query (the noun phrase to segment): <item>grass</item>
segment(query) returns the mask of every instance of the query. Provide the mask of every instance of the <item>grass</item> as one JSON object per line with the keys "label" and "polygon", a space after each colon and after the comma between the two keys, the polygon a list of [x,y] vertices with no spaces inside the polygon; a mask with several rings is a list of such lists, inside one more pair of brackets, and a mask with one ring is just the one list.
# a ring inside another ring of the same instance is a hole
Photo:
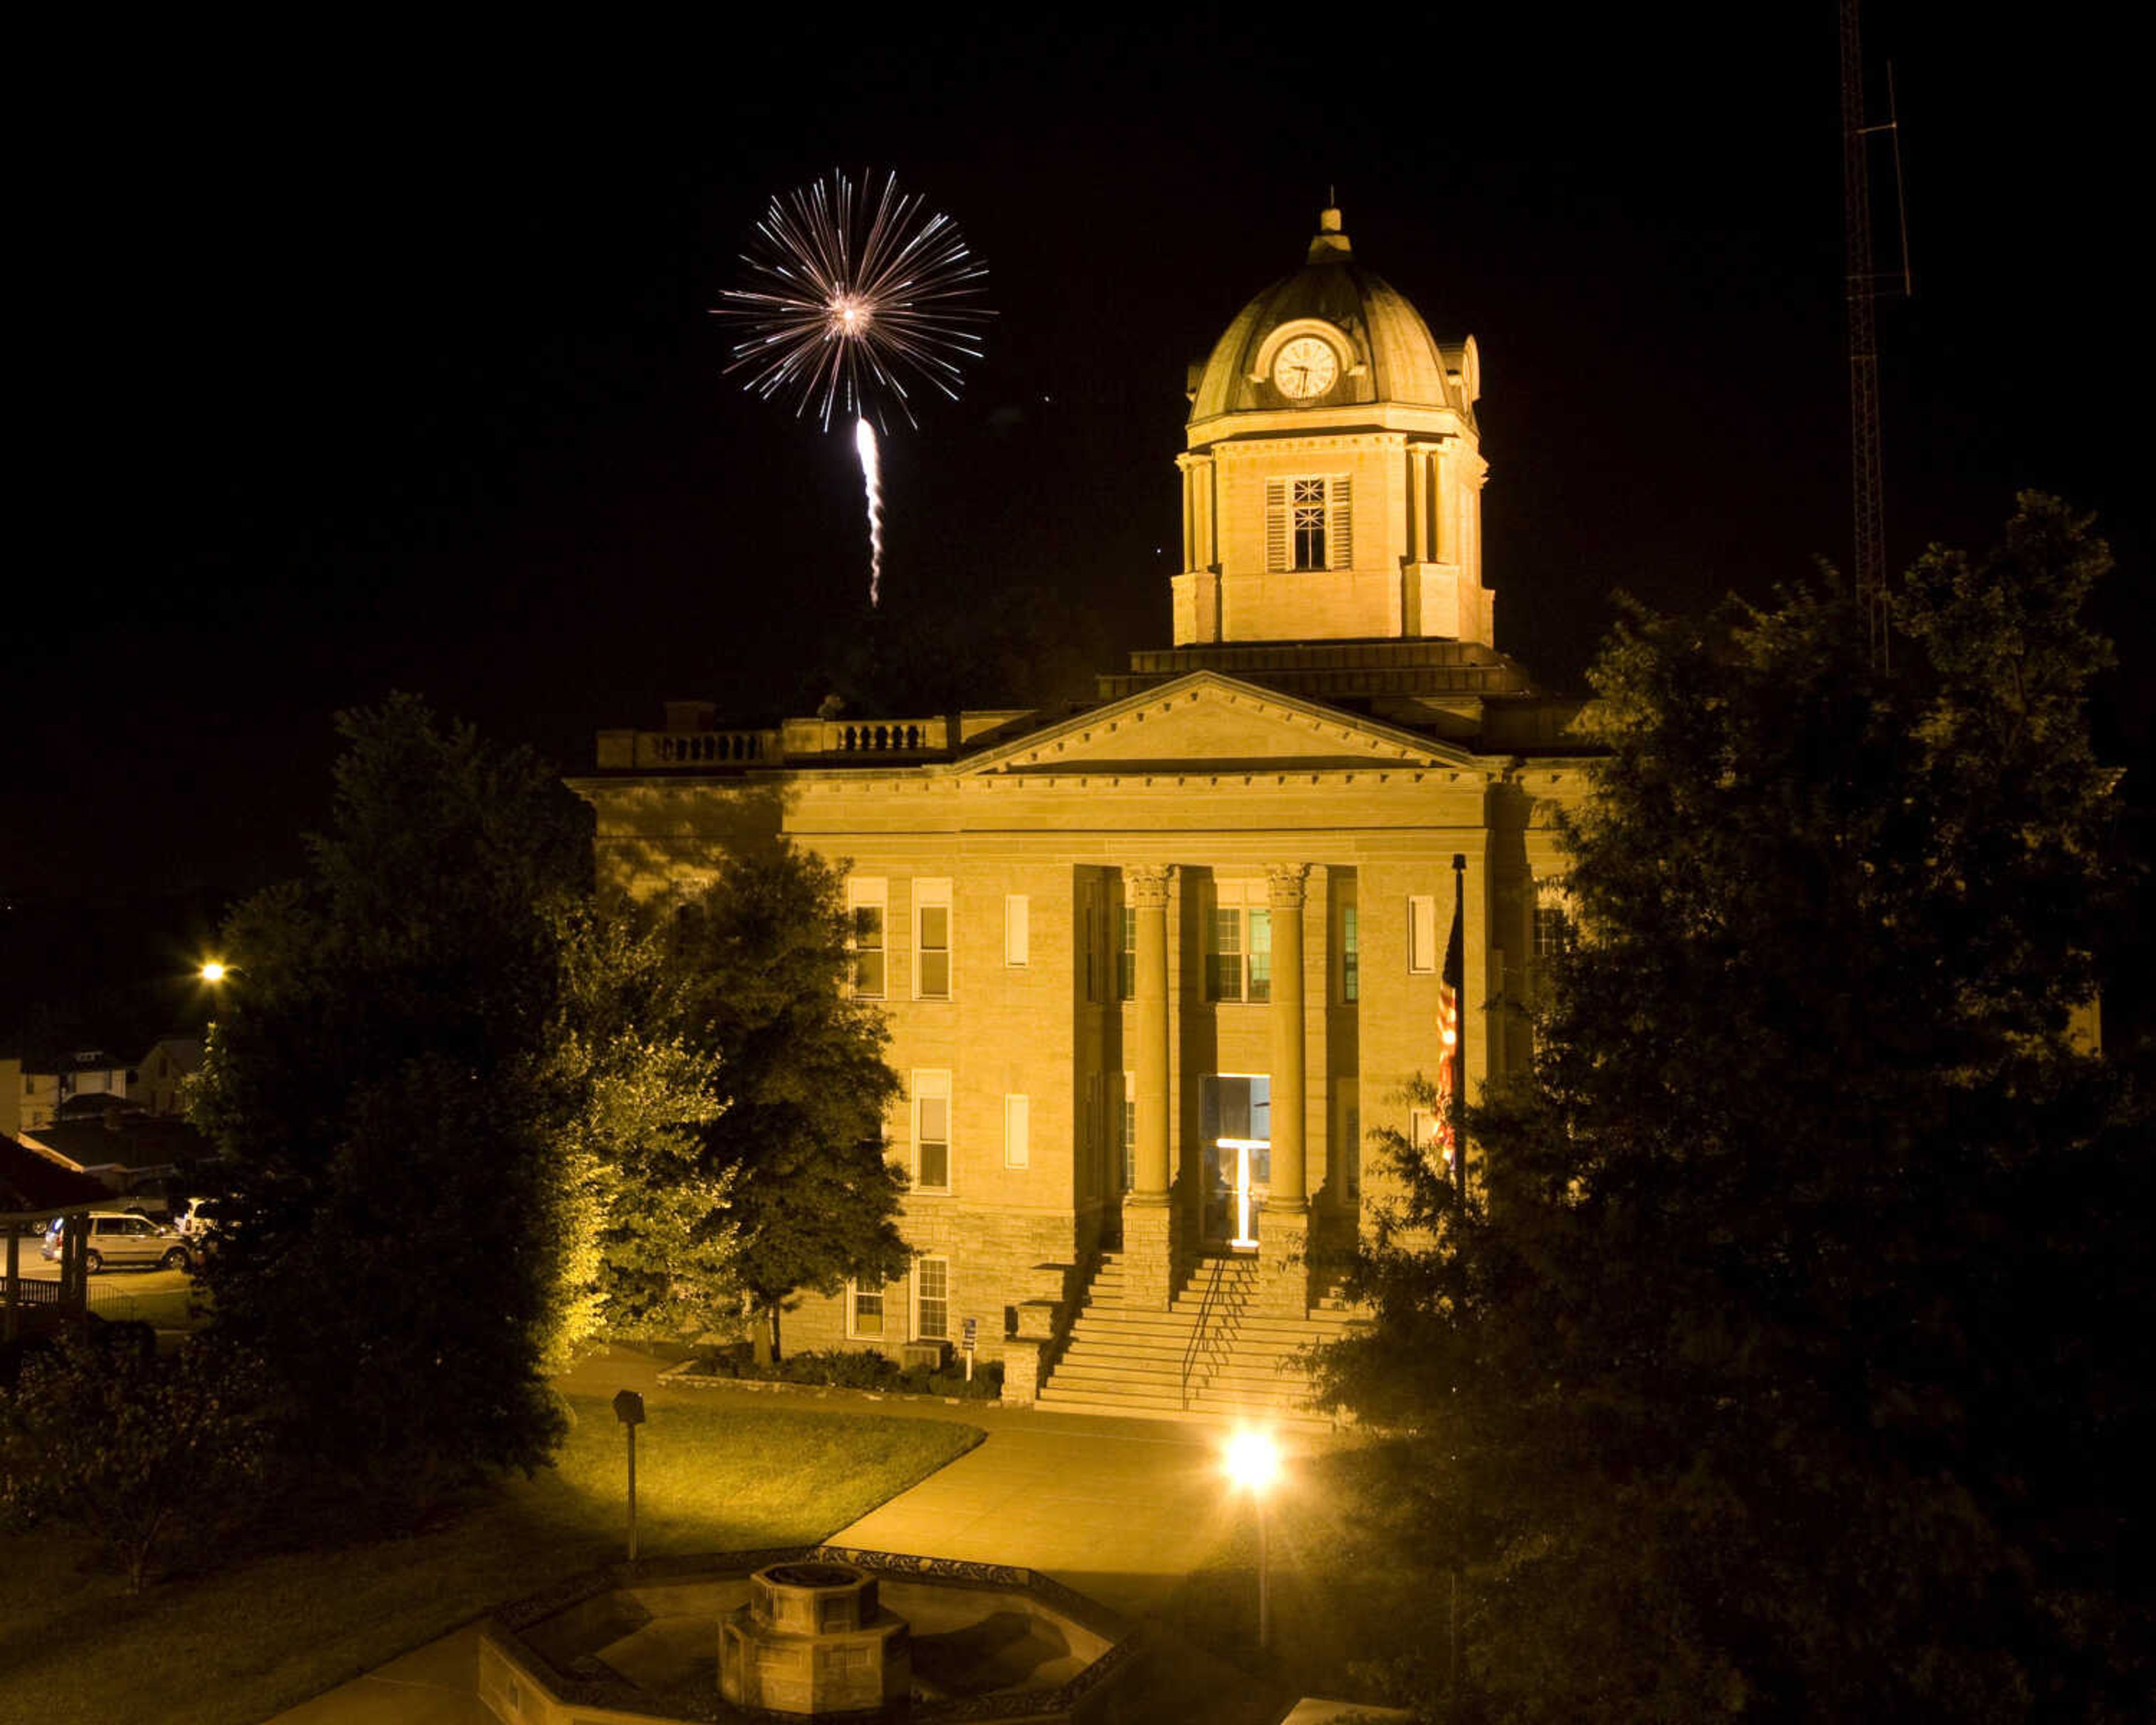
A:
{"label": "grass", "polygon": [[[136,1321],[148,1322],[161,1329],[175,1330],[199,1328],[206,1315],[206,1297],[192,1285],[151,1292],[140,1292],[92,1283],[88,1305],[92,1315],[111,1322]],[[110,1276],[100,1280],[109,1285]]]}
{"label": "grass", "polygon": [[[86,1538],[50,1532],[0,1538],[0,1717],[65,1725],[95,1720],[156,1725],[250,1725],[441,1635],[497,1604],[623,1554],[624,1441],[608,1403],[598,1398],[572,1397],[577,1422],[554,1470],[502,1486],[444,1527],[403,1538],[357,1540],[338,1549],[270,1555],[154,1583],[134,1598]],[[948,1422],[737,1406],[658,1405],[638,1437],[639,1545],[646,1555],[812,1543],[834,1532],[980,1441],[978,1429]]]}
{"label": "grass", "polygon": [[1165,1623],[1209,1653],[1275,1682],[1291,1693],[1404,1705],[1382,1672],[1405,1656],[1440,1657],[1445,1620],[1442,1579],[1415,1566],[1386,1512],[1397,1490],[1395,1459],[1374,1442],[1304,1460],[1285,1477],[1267,1505],[1271,1644],[1261,1655],[1257,1645],[1257,1540],[1255,1514],[1244,1511],[1231,1537],[1209,1563],[1187,1577],[1161,1613]]}

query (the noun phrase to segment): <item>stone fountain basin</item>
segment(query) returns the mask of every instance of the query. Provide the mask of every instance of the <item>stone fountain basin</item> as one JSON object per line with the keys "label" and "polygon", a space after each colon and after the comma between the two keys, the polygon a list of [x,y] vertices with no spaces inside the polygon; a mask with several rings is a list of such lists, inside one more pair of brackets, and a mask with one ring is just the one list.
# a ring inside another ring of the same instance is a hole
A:
{"label": "stone fountain basin", "polygon": [[[480,1652],[480,1697],[503,1725],[614,1725],[614,1722],[773,1720],[779,1715],[735,1708],[718,1696],[718,1623],[751,1599],[751,1573],[775,1562],[838,1561],[875,1574],[882,1604],[911,1625],[912,1700],[901,1716],[916,1725],[963,1717],[971,1725],[998,1720],[1091,1720],[1137,1651],[1127,1625],[1099,1604],[1029,1569],[820,1547],[651,1561],[599,1571],[503,1609],[484,1628]],[[831,1716],[863,1722],[882,1714],[856,1712]]]}

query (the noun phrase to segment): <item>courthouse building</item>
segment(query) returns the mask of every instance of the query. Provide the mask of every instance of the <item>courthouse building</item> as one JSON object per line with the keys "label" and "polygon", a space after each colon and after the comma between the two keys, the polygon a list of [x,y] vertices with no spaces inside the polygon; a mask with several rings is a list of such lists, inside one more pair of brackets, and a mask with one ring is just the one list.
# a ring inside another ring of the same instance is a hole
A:
{"label": "courthouse building", "polygon": [[1174,458],[1183,523],[1169,649],[1136,651],[1085,711],[804,719],[762,730],[724,729],[707,702],[669,703],[663,730],[602,732],[596,773],[574,786],[596,808],[601,872],[647,897],[698,890],[727,849],[781,835],[847,866],[860,993],[883,1002],[905,1090],[886,1135],[911,1178],[902,1228],[916,1255],[906,1282],[808,1299],[787,1327],[793,1346],[964,1344],[1005,1363],[1007,1394],[1062,1404],[1166,1411],[1291,1404],[1301,1385],[1286,1356],[1343,1325],[1326,1266],[1365,1225],[1387,1178],[1366,1135],[1391,1126],[1441,1154],[1442,1127],[1411,1110],[1403,1085],[1440,1067],[1440,1023],[1456,1012],[1469,1089],[1526,1057],[1522,1002],[1563,891],[1552,811],[1584,788],[1574,702],[1550,697],[1495,645],[1496,597],[1483,579],[1476,344],[1435,339],[1413,305],[1355,259],[1337,211],[1325,211],[1303,266],[1252,299],[1191,376],[1186,448]]}

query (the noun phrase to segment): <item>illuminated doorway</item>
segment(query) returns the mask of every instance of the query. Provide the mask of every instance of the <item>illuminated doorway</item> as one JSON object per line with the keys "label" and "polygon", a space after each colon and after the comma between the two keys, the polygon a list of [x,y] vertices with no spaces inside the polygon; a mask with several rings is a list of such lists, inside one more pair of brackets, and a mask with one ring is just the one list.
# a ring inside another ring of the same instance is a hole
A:
{"label": "illuminated doorway", "polygon": [[1201,1137],[1204,1158],[1203,1242],[1209,1249],[1250,1251],[1257,1248],[1260,1213],[1270,1183],[1270,1078],[1263,1075],[1214,1075],[1203,1080]]}

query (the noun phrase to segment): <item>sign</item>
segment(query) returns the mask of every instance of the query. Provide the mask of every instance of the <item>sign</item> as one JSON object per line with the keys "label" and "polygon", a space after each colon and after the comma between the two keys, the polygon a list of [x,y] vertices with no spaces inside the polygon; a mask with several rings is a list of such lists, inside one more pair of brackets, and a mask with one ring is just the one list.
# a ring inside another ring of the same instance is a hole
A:
{"label": "sign", "polygon": [[646,1417],[642,1394],[624,1389],[614,1397],[613,1405],[619,1421],[625,1425],[633,1426],[644,1422]]}
{"label": "sign", "polygon": [[963,1320],[963,1339],[962,1347],[964,1353],[970,1356],[975,1353],[978,1319],[969,1317]]}

